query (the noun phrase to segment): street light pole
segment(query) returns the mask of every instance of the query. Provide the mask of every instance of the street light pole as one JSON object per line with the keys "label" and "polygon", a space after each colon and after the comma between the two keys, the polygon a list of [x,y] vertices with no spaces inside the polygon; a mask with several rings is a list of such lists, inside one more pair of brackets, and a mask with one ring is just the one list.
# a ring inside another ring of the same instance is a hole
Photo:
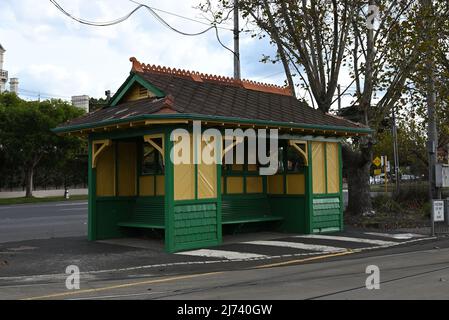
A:
{"label": "street light pole", "polygon": [[399,166],[398,145],[397,136],[396,115],[396,107],[393,107],[392,114],[392,118],[393,126],[392,124],[393,144],[393,151],[395,170],[395,175],[396,193],[399,193],[400,184],[399,177]]}
{"label": "street light pole", "polygon": [[239,40],[239,36],[240,32],[239,27],[239,10],[238,6],[239,6],[238,0],[234,0],[234,27],[233,31],[234,35],[234,79],[239,80],[241,79],[240,64],[240,59]]}
{"label": "street light pole", "polygon": [[[432,46],[427,43],[426,60],[426,78],[427,102],[428,124],[428,136],[427,147],[429,163],[428,173],[429,177],[429,197],[431,201],[437,197],[437,191],[435,177],[435,171],[437,160],[437,149],[438,143],[437,128],[435,112],[436,101],[435,82],[434,64],[433,59],[433,54],[431,50]],[[421,0],[421,4],[425,12],[424,16],[430,17],[433,10],[431,0]],[[427,40],[431,41],[433,39],[432,34],[432,27],[427,20],[425,24]],[[434,220],[433,214],[431,214],[431,235],[435,235]]]}

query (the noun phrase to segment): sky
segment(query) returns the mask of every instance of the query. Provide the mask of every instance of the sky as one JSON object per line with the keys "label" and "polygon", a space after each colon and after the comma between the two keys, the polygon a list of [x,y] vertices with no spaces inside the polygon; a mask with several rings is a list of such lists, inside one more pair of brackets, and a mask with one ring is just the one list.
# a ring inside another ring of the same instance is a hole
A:
{"label": "sky", "polygon": [[[0,43],[6,50],[4,61],[4,69],[9,71],[9,77],[19,77],[19,94],[24,98],[35,99],[40,95],[44,99],[49,97],[68,99],[74,95],[87,95],[98,98],[103,97],[105,90],[110,90],[114,93],[125,80],[131,69],[130,57],[134,56],[141,62],[228,76],[233,76],[233,54],[220,46],[212,30],[201,36],[190,37],[180,35],[165,27],[159,22],[145,9],[141,9],[127,20],[117,25],[108,27],[95,27],[83,25],[64,15],[48,0],[0,0]],[[241,34],[241,70],[242,78],[283,85],[285,78],[281,64],[265,64],[260,62],[263,54],[273,54],[274,50],[267,40],[260,40],[247,34]],[[137,6],[128,0],[57,0],[59,4],[74,16],[93,21],[110,21],[123,16]],[[168,0],[160,1],[140,0],[147,5],[198,20],[206,21],[199,10],[195,8],[201,0]],[[193,33],[204,30],[208,26],[162,13],[158,13],[170,24],[181,31]],[[220,29],[220,37],[227,46],[232,48],[232,31]],[[232,25],[222,26],[231,29]]]}

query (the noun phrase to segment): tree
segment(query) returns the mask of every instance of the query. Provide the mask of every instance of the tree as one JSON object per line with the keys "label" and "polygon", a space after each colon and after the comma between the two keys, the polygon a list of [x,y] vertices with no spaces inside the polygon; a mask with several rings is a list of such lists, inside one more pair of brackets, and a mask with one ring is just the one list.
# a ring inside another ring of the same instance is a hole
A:
{"label": "tree", "polygon": [[[253,21],[260,31],[268,35],[276,46],[278,54],[272,61],[282,61],[287,77],[295,72],[298,76],[295,80],[309,93],[312,105],[324,112],[329,112],[336,99],[335,92],[341,76],[348,71],[352,79],[349,85],[341,94],[345,94],[349,87],[355,87],[355,95],[350,107],[354,120],[370,126],[376,132],[385,118],[394,108],[399,106],[405,92],[406,82],[416,70],[416,66],[423,60],[424,35],[420,25],[425,15],[419,3],[412,0],[385,0],[381,1],[343,0],[300,0],[296,1],[278,0],[248,0],[239,2],[243,15]],[[349,199],[348,212],[355,214],[363,214],[371,211],[369,180],[373,146],[376,140],[376,134],[369,137],[355,138],[343,147],[343,157],[348,178]],[[222,13],[230,9],[230,2],[226,0],[218,0],[214,11],[210,1],[200,8],[213,13],[216,22],[227,14]],[[441,3],[434,18],[431,33],[448,30],[443,18],[447,12]],[[379,12],[381,19],[375,21],[375,11]],[[375,104],[375,96],[381,97]]]}
{"label": "tree", "polygon": [[64,122],[83,114],[83,110],[72,106],[71,104],[58,100],[47,100],[42,102],[34,101],[25,101],[19,98],[13,93],[4,93],[0,95],[0,124],[1,158],[13,169],[20,168],[25,173],[26,197],[32,197],[34,175],[38,164],[45,160],[54,162],[65,158],[76,150],[80,148],[83,142],[80,138],[74,137],[61,137],[51,132],[51,129]]}

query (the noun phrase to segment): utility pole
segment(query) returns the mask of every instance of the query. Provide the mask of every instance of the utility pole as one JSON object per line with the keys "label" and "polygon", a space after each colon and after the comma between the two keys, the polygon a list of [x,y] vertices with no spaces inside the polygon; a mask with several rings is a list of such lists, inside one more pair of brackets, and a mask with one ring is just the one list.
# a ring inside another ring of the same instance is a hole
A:
{"label": "utility pole", "polygon": [[[427,20],[425,24],[425,37],[431,42],[426,44],[427,51],[426,54],[426,79],[427,101],[428,125],[428,136],[427,147],[429,162],[428,175],[429,173],[429,196],[430,200],[434,199],[438,197],[435,179],[435,171],[437,160],[437,151],[438,141],[436,120],[435,111],[436,101],[435,82],[435,78],[433,56],[431,49],[433,47],[433,43],[432,39],[434,39],[432,27]],[[431,0],[420,0],[424,11],[424,17],[430,17],[433,10]],[[434,219],[433,214],[431,214],[431,235],[435,235]]]}
{"label": "utility pole", "polygon": [[239,11],[238,4],[239,6],[238,0],[234,0],[234,31],[233,29],[234,37],[234,79],[239,80],[241,79],[240,64],[240,59],[239,40],[239,36],[240,32],[239,27]]}
{"label": "utility pole", "polygon": [[392,125],[393,145],[395,171],[395,175],[396,193],[399,193],[400,184],[399,175],[399,166],[398,145],[397,136],[396,115],[396,107],[393,107],[392,114],[392,120],[393,124]]}

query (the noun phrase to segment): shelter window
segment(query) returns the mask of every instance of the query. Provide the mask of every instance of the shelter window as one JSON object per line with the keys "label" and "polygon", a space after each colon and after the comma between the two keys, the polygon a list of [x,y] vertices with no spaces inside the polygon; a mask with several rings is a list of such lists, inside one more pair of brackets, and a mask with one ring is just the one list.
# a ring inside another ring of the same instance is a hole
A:
{"label": "shelter window", "polygon": [[142,163],[142,168],[141,173],[144,175],[164,174],[164,165],[162,156],[155,147],[148,143],[144,143],[143,146],[142,156],[143,154]]}
{"label": "shelter window", "polygon": [[290,172],[300,172],[302,171],[304,166],[306,165],[304,157],[293,147],[288,145],[287,150],[287,171]]}

